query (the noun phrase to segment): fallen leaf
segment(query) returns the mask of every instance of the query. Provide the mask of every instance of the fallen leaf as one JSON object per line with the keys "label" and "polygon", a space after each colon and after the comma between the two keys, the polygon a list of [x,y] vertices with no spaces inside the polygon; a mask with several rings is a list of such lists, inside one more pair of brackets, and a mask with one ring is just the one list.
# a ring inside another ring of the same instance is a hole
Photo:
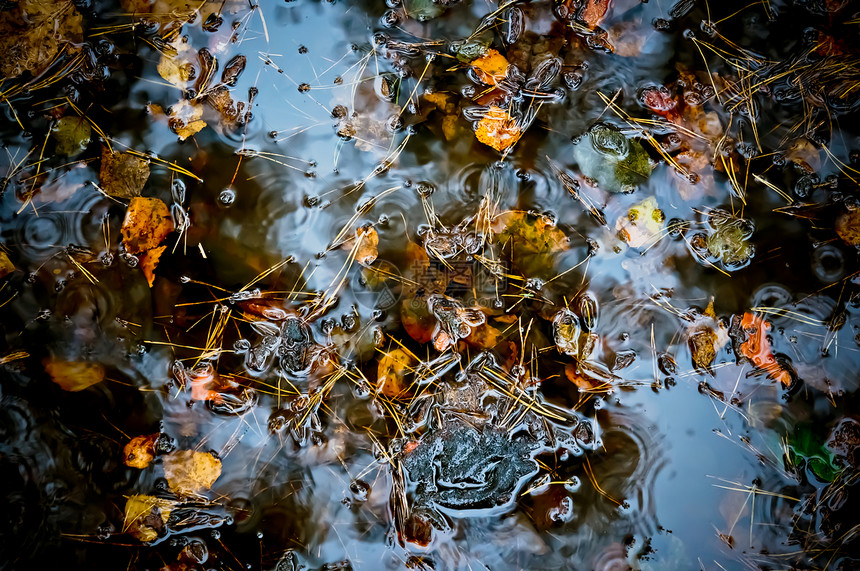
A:
{"label": "fallen leaf", "polygon": [[[202,105],[185,100],[181,100],[170,108],[170,114],[167,116],[169,128],[178,135],[181,141],[185,140],[190,137],[199,132],[207,126],[206,122],[202,120],[203,110]],[[156,111],[155,106],[151,110]]]}
{"label": "fallen leaf", "polygon": [[749,337],[740,346],[740,352],[757,367],[765,371],[769,377],[779,380],[785,386],[790,386],[792,381],[791,375],[781,367],[773,355],[767,335],[767,331],[771,328],[771,324],[761,317],[749,312],[745,312],[741,321],[741,327],[749,333]]}
{"label": "fallen leaf", "polygon": [[102,189],[111,196],[122,198],[130,198],[139,196],[150,174],[149,162],[145,159],[128,153],[113,152],[104,145],[102,151],[100,173],[99,178]]}
{"label": "fallen leaf", "polygon": [[123,450],[123,461],[125,465],[133,468],[144,469],[154,460],[155,454],[155,444],[159,436],[158,432],[153,434],[138,436],[131,439],[125,446]]}
{"label": "fallen leaf", "polygon": [[524,211],[507,211],[496,216],[493,220],[491,228],[501,244],[510,252],[512,262],[528,275],[535,276],[552,272],[555,254],[570,249],[569,241],[564,232],[542,216],[533,216]]}
{"label": "fallen leaf", "polygon": [[139,265],[146,278],[150,288],[153,286],[155,276],[154,272],[159,262],[161,256],[168,246],[164,245],[147,251],[139,255]]}
{"label": "fallen leaf", "polygon": [[132,254],[141,254],[158,247],[161,243],[175,228],[169,211],[165,203],[158,198],[144,197],[133,197],[129,205],[121,230],[122,239],[127,251]]}
{"label": "fallen leaf", "polygon": [[500,152],[504,151],[513,145],[519,140],[521,133],[515,119],[504,110],[496,106],[491,106],[488,112],[479,122],[475,134],[478,141],[491,147]]}
{"label": "fallen leaf", "polygon": [[580,14],[580,18],[590,29],[596,27],[602,20],[609,8],[610,0],[586,0]]}
{"label": "fallen leaf", "polygon": [[78,50],[75,46],[83,42],[82,17],[72,1],[40,0],[21,0],[17,2],[8,2],[0,12],[0,75],[9,80],[29,71],[34,76],[39,76],[53,61],[64,46],[68,54]]}
{"label": "fallen leaf", "polygon": [[615,127],[605,123],[596,123],[574,145],[573,154],[583,175],[597,182],[599,187],[609,192],[624,193],[633,192],[637,186],[647,181],[650,176],[652,166],[648,154],[638,141],[628,138]]}
{"label": "fallen leaf", "polygon": [[860,208],[849,208],[840,214],[837,218],[835,224],[835,230],[838,236],[847,244],[853,246],[860,246]]}
{"label": "fallen leaf", "polygon": [[165,46],[161,51],[161,56],[157,68],[159,75],[173,85],[182,89],[188,87],[189,82],[197,77],[197,70],[195,66],[197,62],[197,52],[189,46],[187,42],[180,38]]}
{"label": "fallen leaf", "polygon": [[409,0],[405,7],[408,16],[422,22],[435,18],[441,15],[445,12],[446,8],[442,5],[433,0]]}
{"label": "fallen leaf", "polygon": [[481,349],[494,349],[502,337],[502,331],[488,323],[483,323],[473,328],[471,334],[463,340],[469,345]]}
{"label": "fallen leaf", "polygon": [[210,488],[221,474],[221,461],[209,453],[190,450],[180,450],[164,456],[163,463],[165,477],[171,490],[180,495],[195,495]]}
{"label": "fallen leaf", "polygon": [[54,382],[64,390],[72,392],[78,392],[103,381],[105,377],[104,367],[98,363],[67,361],[54,360],[46,358],[43,362],[46,371]]}
{"label": "fallen leaf", "polygon": [[475,71],[477,76],[484,84],[494,86],[505,77],[509,65],[507,59],[495,49],[488,49],[486,54],[472,61],[471,65]]}
{"label": "fallen leaf", "polygon": [[436,326],[436,319],[428,310],[426,302],[419,297],[409,299],[405,299],[401,306],[401,323],[409,336],[419,343],[423,344],[429,342],[433,337],[433,333]]}
{"label": "fallen leaf", "polygon": [[396,398],[403,395],[407,388],[404,382],[404,377],[411,371],[416,360],[411,354],[400,348],[396,348],[383,354],[378,362],[377,371],[377,385],[379,392],[390,398]]}
{"label": "fallen leaf", "polygon": [[355,248],[355,260],[362,265],[367,265],[371,264],[377,259],[379,238],[376,229],[371,226],[357,228],[355,240],[349,240],[343,247]]}
{"label": "fallen leaf", "polygon": [[125,508],[124,519],[122,531],[131,535],[142,542],[151,542],[158,538],[162,533],[176,502],[151,496],[138,494],[128,497]]}
{"label": "fallen leaf", "polygon": [[716,357],[717,351],[727,344],[729,339],[727,330],[717,318],[713,308],[714,302],[713,297],[704,312],[695,319],[687,329],[686,333],[689,347],[694,366],[698,371],[712,372],[711,367]]}
{"label": "fallen leaf", "polygon": [[89,123],[85,118],[77,116],[69,116],[60,118],[52,128],[51,133],[56,141],[56,152],[61,155],[72,156],[76,155],[84,151],[89,144],[91,137],[91,127]]}
{"label": "fallen leaf", "polygon": [[653,196],[646,199],[630,208],[626,216],[621,216],[616,222],[616,229],[623,240],[631,247],[637,248],[654,244],[662,237],[663,225],[665,214],[658,207],[657,200]]}
{"label": "fallen leaf", "polygon": [[15,270],[15,266],[14,266],[5,251],[0,250],[0,279],[1,279]]}

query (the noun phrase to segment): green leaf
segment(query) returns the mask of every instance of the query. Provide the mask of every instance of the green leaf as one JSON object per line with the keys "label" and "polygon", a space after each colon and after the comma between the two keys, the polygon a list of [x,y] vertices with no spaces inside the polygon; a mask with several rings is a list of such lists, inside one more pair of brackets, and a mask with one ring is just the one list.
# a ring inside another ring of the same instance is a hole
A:
{"label": "green leaf", "polygon": [[52,129],[52,134],[57,143],[56,148],[56,152],[61,155],[74,156],[84,151],[90,142],[91,134],[91,128],[89,122],[82,117],[70,116],[61,118]]}
{"label": "green leaf", "polygon": [[431,0],[407,0],[404,4],[408,15],[417,20],[423,22],[437,17],[441,15],[445,12],[445,7],[440,5]]}
{"label": "green leaf", "polygon": [[651,161],[641,144],[633,139],[629,139],[612,126],[604,123],[598,123],[589,129],[574,146],[573,154],[583,175],[596,181],[600,187],[609,192],[624,193],[632,192],[637,186],[646,182],[651,175]]}

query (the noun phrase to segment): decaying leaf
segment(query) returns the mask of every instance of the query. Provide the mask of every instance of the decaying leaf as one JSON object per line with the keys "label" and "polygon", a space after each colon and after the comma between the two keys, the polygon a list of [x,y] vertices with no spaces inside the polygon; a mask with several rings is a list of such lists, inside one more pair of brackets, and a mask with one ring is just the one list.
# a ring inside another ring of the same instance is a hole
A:
{"label": "decaying leaf", "polygon": [[46,358],[43,362],[46,371],[54,382],[64,390],[72,392],[78,392],[103,381],[105,377],[105,369],[100,363],[65,361]]}
{"label": "decaying leaf", "polygon": [[76,155],[84,151],[89,144],[92,130],[89,123],[85,118],[77,116],[68,116],[60,119],[57,122],[52,128],[51,133],[56,141],[56,152],[61,155],[72,156]]}
{"label": "decaying leaf", "polygon": [[544,256],[568,250],[570,246],[568,238],[557,226],[543,216],[534,216],[524,211],[507,211],[496,216],[492,223],[492,230],[503,245],[509,243],[514,263],[527,262],[524,258],[528,256]]}
{"label": "decaying leaf", "polygon": [[20,0],[14,3],[6,2],[0,12],[0,75],[7,79],[15,78],[28,71],[35,76],[43,72],[65,47],[68,52],[77,51],[73,44],[79,44],[83,41],[82,26],[82,17],[76,10],[75,3],[70,0],[61,1],[53,0]]}
{"label": "decaying leaf", "polygon": [[130,198],[139,196],[150,174],[150,169],[148,161],[138,156],[127,153],[113,152],[104,145],[102,151],[100,173],[99,179],[103,190],[109,195],[120,198]]}
{"label": "decaying leaf", "polygon": [[205,490],[210,489],[221,473],[221,461],[209,453],[190,450],[180,450],[164,456],[163,463],[165,476],[172,491],[180,495],[196,495]]}
{"label": "decaying leaf", "polygon": [[782,368],[773,355],[767,335],[767,331],[771,328],[771,324],[761,317],[749,312],[745,312],[741,321],[741,327],[749,333],[749,337],[740,346],[740,352],[757,367],[765,371],[769,377],[779,380],[785,386],[791,385],[792,379],[790,374]]}
{"label": "decaying leaf", "polygon": [[197,61],[197,54],[195,50],[189,46],[187,42],[180,38],[164,47],[157,68],[159,75],[164,79],[173,85],[182,89],[187,88],[190,81],[196,78],[197,72],[195,65]]}
{"label": "decaying leaf", "polygon": [[497,50],[489,49],[486,54],[472,61],[471,64],[477,76],[484,84],[495,86],[500,80],[504,79],[508,66],[508,62],[504,56],[500,54]]}
{"label": "decaying leaf", "polygon": [[158,198],[146,197],[133,197],[130,203],[121,230],[122,239],[127,251],[132,254],[141,254],[158,247],[161,243],[175,228],[169,211],[165,203]]}
{"label": "decaying leaf", "polygon": [[404,377],[412,370],[416,360],[411,354],[400,348],[396,348],[382,354],[377,367],[377,385],[379,392],[390,398],[395,398],[402,395],[407,387],[404,382]]}
{"label": "decaying leaf", "polygon": [[423,344],[428,342],[433,338],[433,334],[436,324],[436,318],[428,311],[426,303],[421,298],[406,299],[401,306],[401,323],[409,336],[416,341]]}
{"label": "decaying leaf", "polygon": [[125,465],[133,468],[144,469],[154,460],[155,454],[155,445],[159,436],[158,432],[153,434],[143,435],[132,438],[125,446],[123,450],[123,461]]}
{"label": "decaying leaf", "polygon": [[698,371],[711,372],[711,367],[716,357],[717,351],[723,347],[729,340],[727,329],[717,319],[713,306],[713,298],[703,314],[699,315],[687,329],[687,339],[694,366]]}
{"label": "decaying leaf", "polygon": [[860,208],[850,208],[840,214],[836,220],[835,226],[835,230],[838,236],[847,244],[854,246],[860,246]]}
{"label": "decaying leaf", "polygon": [[479,121],[477,129],[475,133],[478,141],[491,147],[500,152],[504,151],[516,143],[519,139],[521,135],[520,129],[515,119],[504,110],[496,106],[491,106],[486,115]]}
{"label": "decaying leaf", "polygon": [[630,246],[635,248],[653,245],[661,236],[665,215],[658,205],[656,198],[651,196],[630,208],[626,216],[619,217],[616,223],[616,229],[623,240]]}
{"label": "decaying leaf", "polygon": [[1,279],[15,270],[15,266],[11,261],[5,251],[0,250],[0,279]]}
{"label": "decaying leaf", "polygon": [[609,8],[610,0],[585,0],[584,5],[580,13],[580,17],[585,24],[590,28],[594,28],[599,24],[605,15]]}
{"label": "decaying leaf", "polygon": [[371,226],[367,226],[356,229],[355,238],[350,240],[344,244],[344,248],[355,249],[355,260],[362,265],[367,265],[371,264],[377,259],[379,238],[376,229]]}
{"label": "decaying leaf", "polygon": [[155,276],[155,270],[160,260],[161,255],[162,255],[168,246],[164,245],[147,251],[139,255],[139,265],[150,287],[153,287]]}
{"label": "decaying leaf", "polygon": [[187,101],[188,100],[182,100],[170,108],[170,114],[168,117],[168,125],[173,132],[177,134],[180,140],[184,140],[199,132],[207,126],[206,122],[202,120],[203,108],[200,104]]}
{"label": "decaying leaf", "polygon": [[150,542],[156,540],[162,533],[176,502],[151,496],[138,494],[128,497],[124,514],[123,533],[128,533],[142,542]]}

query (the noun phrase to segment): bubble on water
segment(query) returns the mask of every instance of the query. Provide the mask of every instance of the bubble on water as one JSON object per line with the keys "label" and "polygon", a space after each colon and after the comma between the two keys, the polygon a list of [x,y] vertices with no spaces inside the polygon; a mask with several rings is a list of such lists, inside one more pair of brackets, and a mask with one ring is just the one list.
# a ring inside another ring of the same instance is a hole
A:
{"label": "bubble on water", "polygon": [[350,482],[349,488],[353,501],[358,502],[366,502],[372,487],[366,482],[359,479],[355,479]]}
{"label": "bubble on water", "polygon": [[218,198],[218,204],[223,207],[229,207],[233,205],[235,201],[236,197],[236,193],[234,189],[230,188],[225,188],[219,193]]}

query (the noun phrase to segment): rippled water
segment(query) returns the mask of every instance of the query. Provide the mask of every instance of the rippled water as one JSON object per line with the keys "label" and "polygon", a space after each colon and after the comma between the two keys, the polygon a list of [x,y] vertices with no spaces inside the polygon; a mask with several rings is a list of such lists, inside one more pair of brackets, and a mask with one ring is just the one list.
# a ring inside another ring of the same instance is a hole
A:
{"label": "rippled water", "polygon": [[[83,15],[83,44],[73,41],[44,74],[3,79],[1,246],[14,268],[0,280],[0,461],[5,512],[0,528],[2,568],[173,569],[641,569],[852,568],[860,563],[854,538],[859,317],[856,246],[838,229],[840,217],[856,212],[858,166],[856,6],[848,2],[676,3],[613,1],[597,29],[589,29],[575,2],[285,1],[53,2]],[[150,286],[120,235],[130,200],[105,194],[101,146],[144,154],[151,170],[141,194],[164,201],[175,224]],[[173,450],[211,451],[222,467],[211,488],[184,495],[164,477]],[[493,90],[456,54],[463,39],[483,37],[522,69]],[[503,153],[477,141],[474,129],[488,114],[488,97],[515,115],[523,137]],[[229,122],[200,97],[237,54],[248,63],[228,92],[244,108]],[[81,113],[94,127],[84,152],[64,157],[49,132],[59,117]],[[159,499],[173,514],[149,517],[153,537],[136,536],[127,507],[135,494]],[[182,142],[164,115],[184,102],[200,105],[206,126]],[[165,80],[159,67],[173,40],[195,71],[183,90]],[[401,349],[412,354],[405,387],[384,388],[380,362]],[[154,462],[142,469],[128,466],[124,448],[135,436],[158,434]],[[76,392],[61,389],[56,364],[71,364],[104,379]],[[361,259],[355,236],[362,227],[378,234],[376,258]],[[220,62],[211,84],[193,78],[206,75],[202,47]],[[763,338],[773,362],[754,362],[749,344]],[[840,68],[834,76],[809,77],[821,61]],[[707,360],[695,343],[712,335],[714,352]],[[647,97],[674,97],[668,112]],[[423,8],[441,12],[424,23],[415,14]]]}

